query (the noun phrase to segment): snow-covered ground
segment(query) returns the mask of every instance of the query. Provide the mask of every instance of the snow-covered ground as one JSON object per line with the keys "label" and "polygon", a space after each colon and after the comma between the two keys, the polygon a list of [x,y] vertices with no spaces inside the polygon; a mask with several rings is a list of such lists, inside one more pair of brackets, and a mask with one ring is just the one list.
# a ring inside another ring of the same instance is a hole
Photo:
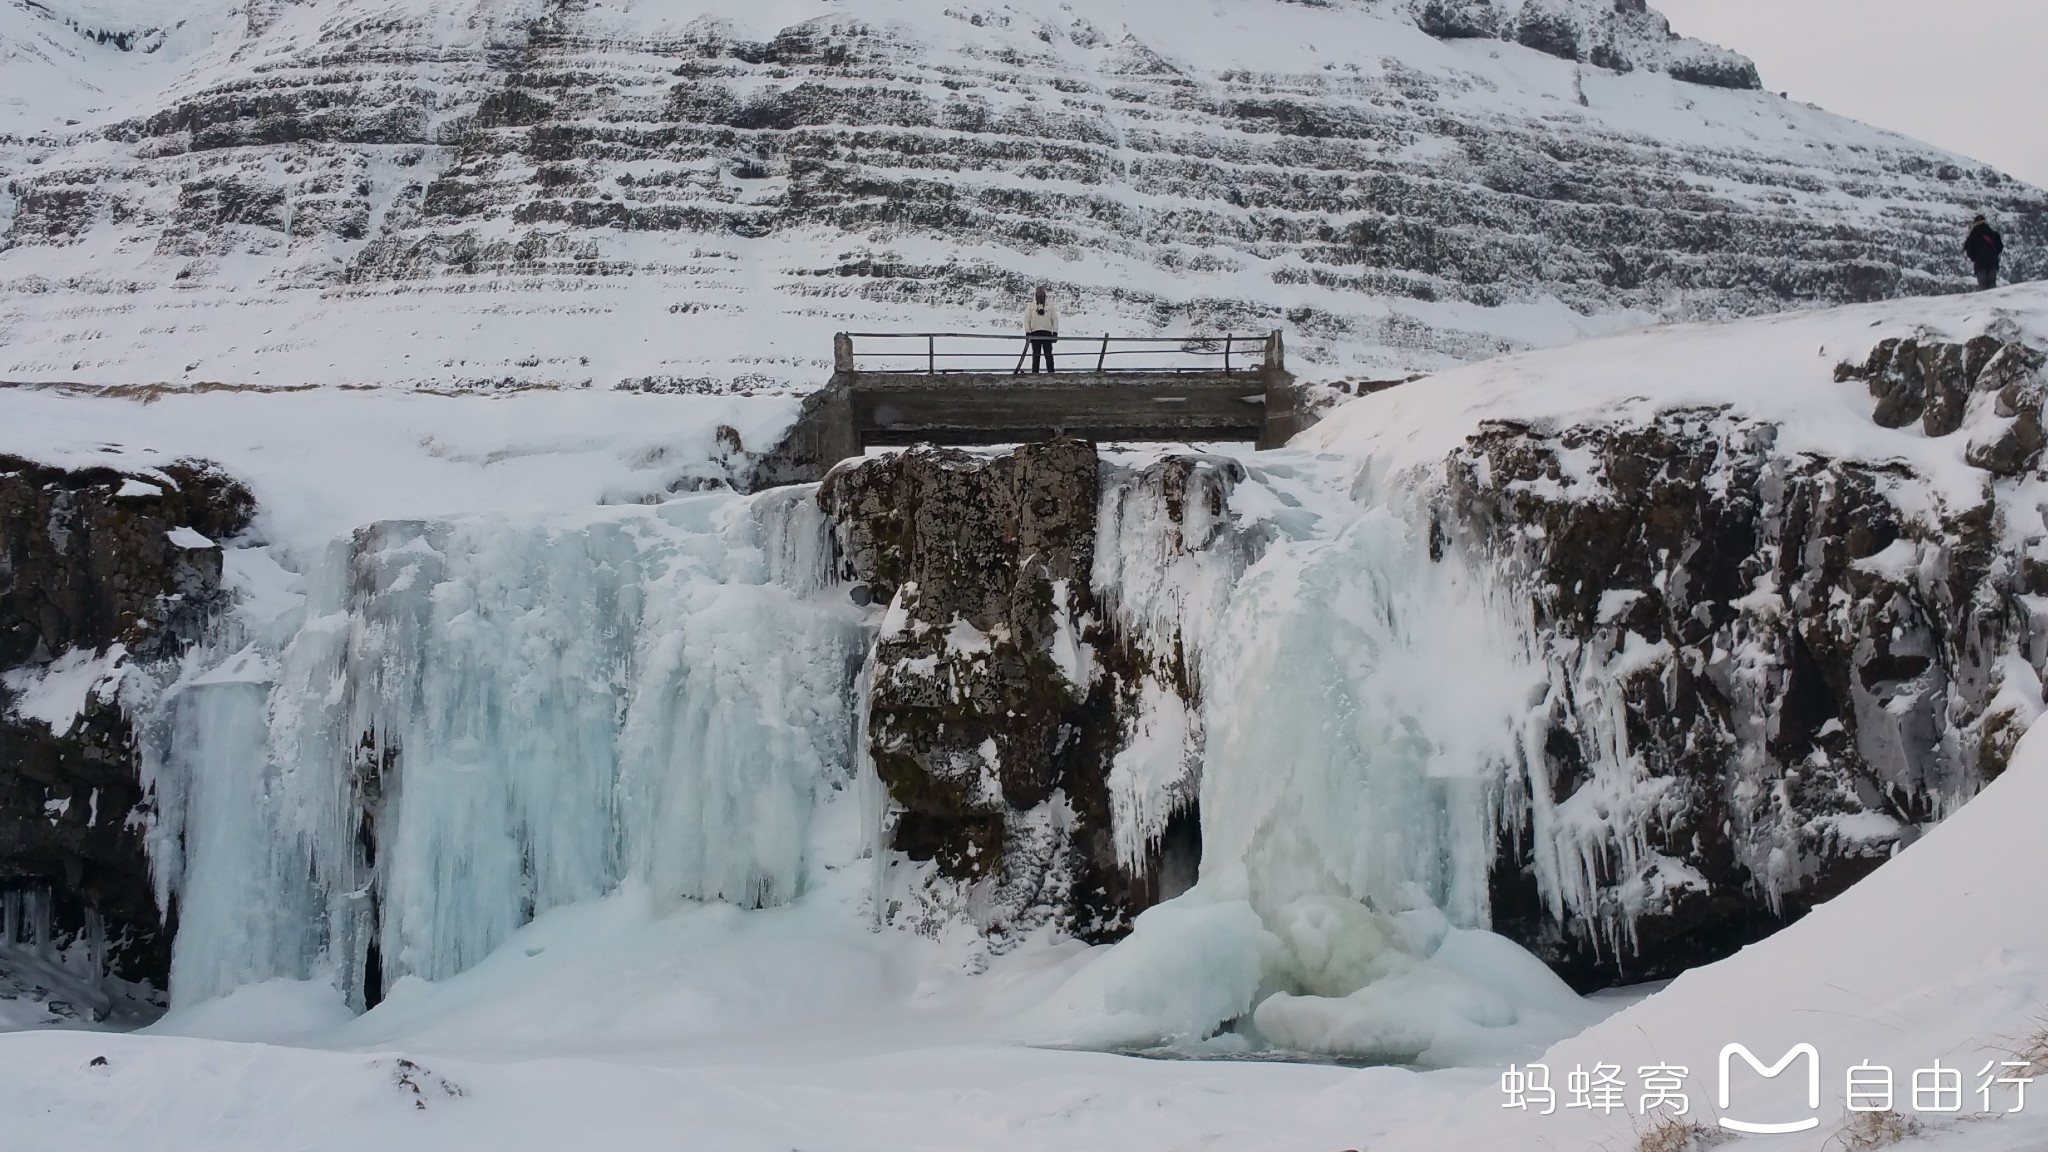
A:
{"label": "snow-covered ground", "polygon": [[1916,424],[1889,430],[1871,422],[1872,399],[1864,384],[1835,382],[1834,369],[1843,361],[1861,366],[1876,344],[1891,337],[1958,342],[1986,334],[2038,345],[2048,338],[2048,288],[2025,284],[1992,292],[1934,299],[1917,298],[1756,318],[1738,323],[1648,327],[1559,349],[1493,359],[1346,403],[1293,445],[1370,461],[1373,473],[1388,474],[1433,465],[1483,421],[1517,421],[1554,427],[1583,423],[1625,423],[1678,407],[1729,408],[1736,414],[1781,424],[1783,449],[1865,461],[1899,460],[1909,464],[1943,494],[1973,499],[1985,474],[1963,462],[1967,434],[1930,438]]}
{"label": "snow-covered ground", "polygon": [[140,473],[183,456],[213,460],[253,487],[261,504],[253,538],[302,558],[342,534],[376,521],[494,513],[536,514],[608,504],[636,504],[727,479],[716,429],[731,426],[747,451],[764,451],[777,443],[798,412],[796,397],[660,396],[609,391],[579,394],[537,390],[502,396],[447,396],[391,390],[199,391],[119,396],[30,388],[0,389],[0,451],[66,467],[106,467]]}

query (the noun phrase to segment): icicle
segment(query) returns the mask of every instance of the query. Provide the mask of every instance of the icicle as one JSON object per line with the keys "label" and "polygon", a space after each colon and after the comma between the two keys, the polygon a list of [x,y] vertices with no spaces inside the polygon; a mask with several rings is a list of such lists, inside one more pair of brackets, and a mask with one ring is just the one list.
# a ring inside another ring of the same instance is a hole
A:
{"label": "icicle", "polygon": [[309,864],[293,827],[281,817],[277,775],[269,756],[267,705],[274,669],[247,650],[205,676],[181,686],[168,703],[173,715],[171,770],[187,783],[183,826],[185,850],[179,932],[174,947],[170,989],[176,998],[199,999],[225,993],[252,973],[305,978],[319,952],[318,900]]}
{"label": "icicle", "polygon": [[275,976],[329,975],[361,1007],[374,952],[385,982],[410,974],[438,980],[475,964],[536,913],[605,893],[630,874],[663,899],[722,899],[749,906],[789,901],[802,891],[812,808],[852,778],[853,717],[845,690],[863,651],[860,612],[834,594],[825,521],[807,492],[775,492],[752,498],[705,494],[654,507],[613,508],[558,525],[493,518],[374,524],[335,544],[310,580],[304,620],[273,660],[251,650],[179,685],[156,773],[167,824],[162,868],[185,916],[173,967],[180,1000]]}
{"label": "icicle", "polygon": [[872,758],[870,725],[873,683],[879,644],[871,640],[860,669],[853,698],[856,708],[853,752],[857,793],[862,827],[863,854],[870,868],[868,903],[872,926],[878,930],[884,926],[887,912],[885,890],[888,866],[888,831],[889,797]]}

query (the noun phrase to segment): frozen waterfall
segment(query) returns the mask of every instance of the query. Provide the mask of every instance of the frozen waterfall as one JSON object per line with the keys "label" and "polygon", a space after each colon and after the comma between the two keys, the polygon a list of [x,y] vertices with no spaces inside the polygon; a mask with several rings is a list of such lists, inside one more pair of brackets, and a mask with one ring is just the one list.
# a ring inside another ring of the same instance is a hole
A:
{"label": "frozen waterfall", "polygon": [[171,975],[175,999],[199,999],[270,977],[330,976],[359,1005],[407,974],[438,980],[472,966],[539,911],[600,895],[632,876],[663,899],[717,899],[750,906],[788,901],[805,887],[810,817],[821,796],[853,784],[854,686],[866,644],[858,608],[824,592],[830,568],[823,520],[805,489],[747,498],[712,494],[545,523],[489,518],[373,524],[334,544],[308,581],[301,619],[278,628],[228,628],[228,644],[194,654],[162,702],[150,761],[160,820],[151,841],[160,883],[180,914]]}
{"label": "frozen waterfall", "polygon": [[1410,509],[1408,492],[1361,498],[1357,469],[1288,452],[1245,463],[1214,457],[1177,476],[1149,469],[1105,482],[1094,587],[1123,632],[1200,685],[1198,715],[1183,717],[1174,693],[1141,691],[1148,712],[1132,729],[1188,733],[1187,771],[1135,774],[1112,791],[1119,842],[1158,835],[1176,795],[1197,794],[1202,834],[1201,880],[1189,893],[1140,915],[1133,935],[1063,989],[1035,1024],[1033,1038],[1060,1043],[1231,1052],[1252,1045],[1392,1061],[1445,1062],[1539,1045],[1584,1025],[1586,1011],[1569,989],[1528,952],[1485,930],[1502,792],[1517,786],[1529,719],[1546,686],[1523,625],[1482,566],[1432,551],[1426,508]]}
{"label": "frozen waterfall", "polygon": [[[143,730],[158,819],[150,840],[162,896],[178,913],[171,993],[185,1003],[273,977],[330,979],[360,1009],[403,978],[445,979],[476,965],[539,914],[632,884],[660,901],[786,904],[865,848],[880,885],[892,803],[863,752],[875,616],[840,591],[829,529],[808,487],[745,497],[716,493],[570,516],[377,522],[333,543],[305,578],[301,605],[269,622],[239,616],[186,661]],[[1122,641],[1145,650],[1107,787],[1116,855],[1138,868],[1178,814],[1198,805],[1203,849],[1195,888],[1139,916],[1135,930],[1053,998],[1036,1038],[1103,1046],[1250,1044],[1389,1060],[1441,1060],[1543,1038],[1581,1011],[1568,989],[1528,954],[1486,930],[1501,811],[1521,811],[1529,723],[1547,692],[1545,666],[1485,567],[1432,547],[1427,518],[1400,494],[1361,496],[1355,465],[1282,452],[1252,462],[1186,457],[1159,468],[1104,467],[1091,592]],[[840,842],[856,808],[861,847]]]}
{"label": "frozen waterfall", "polygon": [[[1387,907],[1424,899],[1461,925],[1484,926],[1497,794],[1517,753],[1520,725],[1544,682],[1521,628],[1481,572],[1453,557],[1430,557],[1424,515],[1352,497],[1349,470],[1281,456],[1249,468],[1218,458],[1195,468],[1171,503],[1156,474],[1138,473],[1106,486],[1094,584],[1123,631],[1161,654],[1174,653],[1200,687],[1199,717],[1162,716],[1159,728],[1194,730],[1204,848],[1203,872],[1242,866],[1264,911],[1303,895],[1335,893]],[[1118,838],[1156,836],[1163,822],[1158,798],[1132,796]]]}

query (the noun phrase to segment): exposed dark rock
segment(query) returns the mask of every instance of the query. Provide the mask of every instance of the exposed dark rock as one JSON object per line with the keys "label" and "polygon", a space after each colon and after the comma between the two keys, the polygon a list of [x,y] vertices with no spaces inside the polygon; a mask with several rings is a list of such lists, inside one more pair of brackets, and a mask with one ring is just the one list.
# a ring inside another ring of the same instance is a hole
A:
{"label": "exposed dark rock", "polygon": [[1923,429],[1929,437],[1947,436],[1961,428],[1973,383],[1965,373],[1965,347],[1957,344],[1943,344],[1926,349],[1922,371],[1926,400],[1921,420]]}
{"label": "exposed dark rock", "polygon": [[892,604],[875,650],[869,717],[869,752],[896,808],[890,844],[913,860],[931,860],[943,880],[980,894],[972,902],[982,930],[998,941],[1050,919],[1085,940],[1119,938],[1135,914],[1156,901],[1165,882],[1185,886],[1190,836],[1198,837],[1190,809],[1151,850],[1145,867],[1129,872],[1118,864],[1107,783],[1137,675],[1133,657],[1099,619],[1088,586],[1096,535],[1098,462],[1089,443],[1060,438],[993,457],[923,447],[842,468],[826,478],[818,498],[835,523],[846,573]]}
{"label": "exposed dark rock", "polygon": [[1428,0],[1417,10],[1417,24],[1424,32],[1442,39],[1490,39],[1499,36],[1503,22],[1500,12],[1491,0]]}
{"label": "exposed dark rock", "polygon": [[2003,419],[2000,424],[1974,438],[1967,449],[1966,461],[2001,477],[2018,476],[2038,468],[2048,437],[2043,430],[2043,405],[2048,399],[2048,389],[2038,380],[2014,382],[2005,386],[1997,393],[1996,414]]}
{"label": "exposed dark rock", "polygon": [[[1674,34],[1667,19],[1640,0],[1526,0],[1512,19],[1495,19],[1502,35],[1536,51],[1623,74],[1639,69],[1660,70],[1677,80],[1713,87],[1748,90],[1762,87],[1752,61],[1731,51]],[[1445,3],[1440,14],[1434,1],[1418,10],[1418,24],[1434,35],[1447,35],[1435,28],[1472,29],[1454,34],[1471,35],[1486,24],[1489,5]]]}
{"label": "exposed dark rock", "polygon": [[[0,456],[0,668],[28,676],[69,653],[100,653],[114,667],[140,670],[175,657],[202,633],[224,604],[220,542],[242,532],[254,509],[247,489],[204,462],[183,461],[139,472],[109,468],[60,469]],[[165,986],[171,941],[158,909],[142,839],[149,820],[132,729],[113,681],[85,694],[82,712],[62,730],[18,714],[15,688],[0,683],[0,892],[48,893],[50,944],[104,946],[105,969],[113,976]]]}
{"label": "exposed dark rock", "polygon": [[[1546,430],[1491,424],[1451,459],[1446,531],[1492,559],[1528,595],[1550,678],[1549,733],[1509,812],[1493,880],[1493,921],[1581,987],[1666,976],[1729,954],[1847,887],[2004,766],[2015,718],[1992,705],[2003,684],[2002,654],[2027,651],[2030,625],[2016,558],[1999,550],[2001,512],[1995,501],[1944,511],[1936,525],[1892,502],[1916,480],[1904,467],[1781,454],[1775,428],[1714,409],[1669,412],[1647,425]],[[1566,844],[1567,868],[1584,855],[1595,889],[1591,905],[1559,921],[1538,897],[1531,810],[1576,806],[1574,819],[1611,826]],[[1964,345],[1920,347],[1909,341],[1883,345],[1863,368],[1888,419],[1930,378],[1941,406],[1967,399]]]}
{"label": "exposed dark rock", "polygon": [[1999,477],[2017,476],[2037,467],[2043,446],[2042,404],[2048,390],[2039,376],[2048,354],[1986,335],[1959,344],[1893,338],[1880,343],[1862,364],[1844,363],[1837,366],[1836,380],[1865,379],[1877,401],[1872,420],[1884,427],[1900,427],[1918,420],[1929,437],[1947,436],[1963,429],[1972,411],[1972,397],[1984,393],[1994,394],[1993,420],[1972,426],[1966,461]]}
{"label": "exposed dark rock", "polygon": [[1675,79],[1704,86],[1740,90],[1760,90],[1763,84],[1755,63],[1732,54],[1701,53],[1693,56],[1675,58],[1666,67],[1665,72]]}
{"label": "exposed dark rock", "polygon": [[243,486],[206,462],[183,460],[138,473],[111,468],[61,469],[0,455],[0,517],[4,517],[5,551],[0,553],[0,667],[47,661],[72,648],[103,649],[119,641],[140,659],[161,659],[193,640],[216,605],[209,597],[218,590],[222,558],[218,548],[180,546],[169,533],[180,526],[216,542],[241,533],[254,513],[254,500]]}
{"label": "exposed dark rock", "polygon": [[1578,60],[1581,54],[1581,41],[1586,32],[1572,6],[1557,0],[1528,0],[1523,7],[1514,28],[1514,40],[1523,46],[1568,60]]}
{"label": "exposed dark rock", "polygon": [[1877,402],[1872,418],[1880,427],[1899,428],[1920,419],[1926,408],[1925,363],[1916,340],[1888,341],[1874,352],[1865,370],[1870,389]]}

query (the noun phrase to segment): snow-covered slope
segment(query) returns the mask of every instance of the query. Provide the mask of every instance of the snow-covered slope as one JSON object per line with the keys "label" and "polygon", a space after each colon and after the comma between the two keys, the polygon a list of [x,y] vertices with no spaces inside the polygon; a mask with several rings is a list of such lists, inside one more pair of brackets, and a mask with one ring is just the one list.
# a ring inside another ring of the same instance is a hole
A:
{"label": "snow-covered slope", "polygon": [[142,473],[185,456],[216,461],[257,491],[259,518],[251,536],[297,571],[315,562],[328,542],[375,522],[476,514],[537,515],[653,501],[732,482],[745,450],[774,444],[797,414],[796,398],[554,394],[537,392],[495,397],[451,397],[384,391],[207,391],[110,395],[21,388],[0,391],[0,452],[69,468],[108,467]]}
{"label": "snow-covered slope", "polygon": [[1374,473],[1390,474],[1438,464],[1486,421],[1558,427],[1645,422],[1661,411],[1716,407],[1783,426],[1780,449],[1846,459],[1907,462],[1947,500],[1970,499],[1984,480],[1964,459],[1969,436],[1930,436],[1917,427],[1883,427],[1873,421],[1871,392],[1836,378],[1839,363],[1861,364],[1875,346],[1890,337],[1959,343],[1986,333],[2040,345],[2048,331],[2048,293],[2032,285],[1948,299],[1913,299],[1752,319],[1739,324],[1658,327],[1580,343],[1570,348],[1495,359],[1344,403],[1293,445],[1368,460]]}
{"label": "snow-covered slope", "polygon": [[[1984,208],[2009,221],[2015,275],[2033,274],[2043,195],[1976,164],[1746,87],[1745,61],[1665,34],[1662,19],[1639,4],[1244,0],[1193,8],[1163,0],[965,5],[929,0],[696,0],[224,3],[98,11],[14,0],[0,10],[5,120],[0,126],[0,379],[113,383],[583,384],[685,390],[817,385],[834,329],[1002,329],[1030,283],[1054,283],[1075,330],[1289,329],[1298,360],[1381,375],[1432,368],[1653,319],[1712,317],[1958,286],[1959,221]],[[104,45],[67,24],[136,30]]]}
{"label": "snow-covered slope", "polygon": [[[1950,820],[1800,924],[1721,963],[1689,972],[1661,992],[1545,1052],[1541,1061],[1557,1071],[1560,1099],[1568,1070],[1616,1064],[1634,1083],[1645,1066],[1674,1065],[1688,1070],[1692,1121],[1715,1133],[1723,1117],[1751,1123],[1818,1123],[1803,1132],[1773,1137],[1771,1147],[1805,1150],[1886,1146],[1855,1141],[1886,1129],[1921,1137],[1902,1146],[2019,1151],[2048,1146],[2048,1117],[2037,1091],[1989,1081],[2048,1074],[2048,894],[2017,862],[2034,854],[2048,800],[2048,729],[2037,725],[2017,749],[2011,771]],[[1496,1089],[1433,1115],[1413,1115],[1373,1146],[1390,1148],[1605,1146],[1652,1128],[1662,1108],[1644,1120],[1635,1090],[1619,1113],[1560,1107],[1551,1117],[1500,1108],[1506,1098]],[[1718,1101],[1721,1050],[1742,1043],[1769,1065],[1801,1043],[1814,1046],[1821,1073],[1820,1105],[1808,1105],[1805,1061],[1773,1080],[1753,1075],[1737,1058],[1726,1105]],[[1865,1063],[1893,1072],[1892,1118],[1859,1118],[1848,1112],[1848,1069]],[[1916,1103],[1914,1073],[1940,1065],[1957,1073],[1958,1095]]]}

